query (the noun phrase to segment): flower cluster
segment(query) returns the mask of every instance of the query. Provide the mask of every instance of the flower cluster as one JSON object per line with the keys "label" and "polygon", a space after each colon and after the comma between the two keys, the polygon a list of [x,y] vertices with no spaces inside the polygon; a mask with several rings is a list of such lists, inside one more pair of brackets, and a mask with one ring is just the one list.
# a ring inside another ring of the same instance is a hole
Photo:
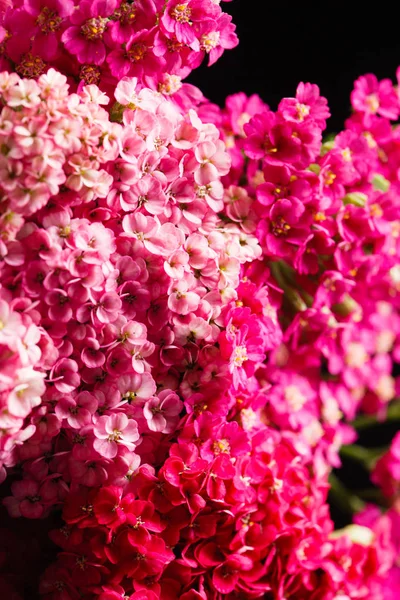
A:
{"label": "flower cluster", "polygon": [[[158,93],[146,90],[136,93],[136,80],[122,80],[115,93],[124,124],[112,123],[101,104],[108,100],[95,86],[85,87],[79,95],[69,95],[64,77],[51,70],[36,82],[4,75],[2,121],[4,166],[11,175],[2,182],[4,256],[1,343],[4,339],[2,408],[4,464],[15,464],[17,443],[31,437],[20,458],[37,459],[43,451],[50,452],[60,435],[69,441],[62,454],[68,451],[70,458],[64,480],[97,485],[108,479],[107,468],[116,457],[130,456],[128,463],[140,464],[134,449],[142,441],[140,454],[151,457],[160,433],[171,434],[176,428],[184,405],[176,391],[189,398],[205,382],[214,380],[210,394],[224,389],[232,374],[235,388],[246,387],[246,381],[279,337],[278,325],[260,313],[268,301],[267,297],[252,310],[236,300],[242,266],[262,254],[255,237],[238,226],[225,226],[216,213],[223,208],[223,188],[219,178],[228,172],[229,160],[215,126],[203,124],[193,111],[183,118],[175,106]],[[8,505],[14,514],[37,517],[61,499],[63,486],[44,503],[34,474],[28,467],[24,483],[15,482]],[[48,460],[34,464],[40,475],[54,484],[53,470]],[[224,329],[221,350],[210,351]],[[23,419],[29,417],[29,426],[22,429]],[[25,498],[34,496],[38,501],[26,503]]]}
{"label": "flower cluster", "polygon": [[[63,515],[67,525],[49,534],[64,549],[57,564],[49,568],[42,579],[41,590],[45,598],[58,598],[57,590],[66,590],[71,598],[79,598],[79,593],[104,600],[131,598],[173,599],[270,598],[332,598],[340,592],[350,598],[370,598],[370,585],[376,584],[393,556],[385,531],[377,531],[374,545],[371,536],[356,541],[333,530],[325,505],[327,483],[316,470],[303,465],[291,439],[267,428],[254,432],[205,412],[198,420],[188,422],[177,443],[171,446],[169,456],[157,474],[149,467],[140,467],[136,477],[127,478],[117,486],[105,487],[97,491],[87,489],[66,498]],[[361,578],[364,583],[364,591],[357,589]]]}
{"label": "flower cluster", "polygon": [[0,67],[9,71],[14,70],[22,76],[35,78],[46,72],[51,65],[70,77],[72,81],[87,84],[99,84],[102,89],[112,93],[118,81],[124,76],[137,77],[142,85],[171,94],[180,89],[182,80],[208,56],[209,64],[213,64],[225,50],[235,47],[238,42],[230,16],[223,12],[218,2],[211,0],[168,1],[160,0],[82,0],[17,0],[5,11],[1,21],[0,37],[2,52]]}
{"label": "flower cluster", "polygon": [[[357,81],[352,98],[354,113],[346,124],[346,129],[332,140],[321,144],[322,132],[329,113],[326,102],[314,84],[299,84],[295,98],[283,98],[276,112],[270,111],[257,96],[247,98],[242,94],[230,97],[217,121],[232,157],[233,167],[224,182],[228,187],[225,198],[231,221],[256,224],[256,233],[263,251],[263,261],[283,295],[279,316],[283,331],[283,341],[271,358],[265,375],[270,384],[268,416],[277,426],[310,433],[308,442],[324,433],[320,426],[321,417],[331,429],[337,430],[341,417],[352,420],[359,409],[384,416],[389,402],[395,397],[395,381],[392,375],[393,362],[398,356],[400,325],[398,310],[398,243],[400,210],[398,174],[400,155],[397,150],[398,129],[392,128],[388,118],[396,119],[399,113],[399,100],[393,85],[390,81],[379,82],[371,75]],[[390,100],[391,110],[385,112],[384,108]],[[364,105],[360,104],[361,89],[364,95]],[[369,97],[377,98],[373,108]]]}

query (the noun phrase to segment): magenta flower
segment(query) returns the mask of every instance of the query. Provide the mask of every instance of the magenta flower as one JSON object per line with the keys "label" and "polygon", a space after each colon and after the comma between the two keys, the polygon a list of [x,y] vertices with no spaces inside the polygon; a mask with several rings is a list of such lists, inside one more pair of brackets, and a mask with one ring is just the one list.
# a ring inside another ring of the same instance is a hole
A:
{"label": "magenta flower", "polygon": [[26,0],[24,7],[26,11],[35,21],[34,41],[32,47],[32,54],[41,56],[47,61],[55,58],[59,53],[59,33],[63,28],[63,23],[67,18],[71,16],[74,10],[74,4],[72,0]]}
{"label": "magenta flower", "polygon": [[304,211],[304,205],[295,198],[290,199],[282,199],[275,202],[270,211],[270,222],[268,226],[263,222],[260,223],[257,230],[259,239],[262,245],[264,245],[270,254],[282,257],[290,256],[294,253],[295,247],[302,244],[306,239],[308,235],[308,221],[306,213]]}
{"label": "magenta flower", "polygon": [[161,19],[161,24],[167,34],[174,34],[178,42],[182,43],[190,47],[194,50],[199,50],[200,46],[196,34],[195,24],[212,19],[219,16],[220,10],[218,6],[210,2],[205,3],[201,0],[191,0],[184,2],[177,0],[169,0],[166,5],[164,14]]}
{"label": "magenta flower", "polygon": [[297,88],[296,93],[296,98],[285,98],[280,102],[278,111],[283,115],[285,120],[291,120],[300,123],[309,120],[314,120],[320,129],[324,129],[326,125],[326,119],[329,118],[330,114],[326,99],[320,95],[318,86],[308,83],[300,83]]}
{"label": "magenta flower", "polygon": [[137,0],[133,3],[123,0],[116,9],[112,16],[112,20],[109,25],[108,30],[112,39],[118,46],[128,42],[132,34],[133,28],[137,31],[145,29],[150,29],[156,21],[156,14],[157,10],[156,3],[151,0]]}
{"label": "magenta flower", "polygon": [[379,114],[388,119],[393,120],[397,120],[399,113],[399,102],[392,83],[389,79],[384,79],[380,81],[372,73],[359,78],[355,83],[354,89],[351,95],[351,99],[354,109],[364,114],[369,121],[372,115]]}
{"label": "magenta flower", "polygon": [[106,48],[103,41],[103,36],[107,28],[108,18],[114,11],[117,5],[117,0],[83,0],[79,5],[78,9],[71,14],[70,19],[72,26],[65,30],[61,38],[66,48],[71,54],[76,55],[78,61],[82,64],[87,64],[100,65],[105,61],[106,55]]}
{"label": "magenta flower", "polygon": [[214,20],[202,20],[196,28],[196,34],[199,38],[200,42],[200,50],[209,55],[209,66],[212,66],[222,55],[225,49],[232,49],[238,45],[239,41],[235,31],[236,27],[232,22],[232,16],[222,13]]}
{"label": "magenta flower", "polygon": [[139,31],[133,34],[124,48],[114,50],[108,55],[107,60],[109,66],[112,74],[119,79],[121,79],[126,76],[142,78],[144,74],[149,77],[154,76],[163,69],[165,62],[162,56],[156,55],[154,51],[154,43],[156,32],[156,28]]}
{"label": "magenta flower", "polygon": [[89,368],[93,368],[100,367],[105,363],[106,358],[104,354],[101,350],[99,341],[95,338],[87,338],[85,341],[85,346],[81,353],[81,359],[84,364]]}

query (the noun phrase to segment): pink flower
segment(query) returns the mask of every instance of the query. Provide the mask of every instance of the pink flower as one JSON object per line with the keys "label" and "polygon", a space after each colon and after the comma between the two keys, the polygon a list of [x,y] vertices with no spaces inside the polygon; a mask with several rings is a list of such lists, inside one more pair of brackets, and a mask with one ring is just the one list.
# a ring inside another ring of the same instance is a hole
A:
{"label": "pink flower", "polygon": [[199,50],[199,42],[196,37],[195,29],[192,25],[205,20],[214,18],[219,14],[218,6],[212,3],[205,3],[200,0],[191,0],[184,2],[180,2],[180,0],[168,0],[165,11],[161,19],[161,25],[168,34],[175,34],[177,41],[187,45],[194,50]]}
{"label": "pink flower", "polygon": [[121,396],[121,400],[130,403],[142,403],[152,397],[156,391],[156,385],[153,378],[150,373],[145,372],[141,374],[136,373],[132,375],[127,375],[123,376],[118,379],[118,386]]}
{"label": "pink flower", "polygon": [[150,239],[144,241],[146,249],[153,254],[158,256],[167,257],[176,251],[182,244],[184,239],[184,235],[181,229],[180,229],[171,223],[164,223]]}
{"label": "pink flower", "polygon": [[57,404],[55,408],[56,415],[61,419],[67,419],[68,425],[74,429],[80,429],[91,422],[91,417],[95,412],[97,408],[97,399],[87,391],[79,393],[76,397],[68,396],[63,396]]}
{"label": "pink flower", "polygon": [[111,459],[118,455],[118,446],[124,446],[133,452],[136,446],[135,442],[139,440],[139,434],[136,421],[128,418],[124,413],[115,413],[108,416],[105,415],[98,418],[93,430],[96,437],[93,444],[96,451],[102,456],[106,458]]}
{"label": "pink flower", "polygon": [[139,180],[131,189],[131,198],[137,202],[131,207],[134,208],[138,207],[143,208],[148,213],[152,215],[159,215],[163,213],[166,203],[166,198],[159,181],[149,176],[146,176]]}
{"label": "pink flower", "polygon": [[58,32],[62,27],[63,21],[72,15],[74,8],[73,0],[27,0],[24,4],[25,9],[35,20],[36,25],[34,35],[34,39],[32,47],[32,54],[41,56],[46,60],[50,60],[56,57],[60,53]]}
{"label": "pink flower", "polygon": [[70,299],[65,291],[61,289],[54,289],[48,293],[45,297],[45,301],[49,306],[49,316],[52,320],[57,321],[66,322],[70,321],[72,316],[73,312],[72,308],[70,304]]}
{"label": "pink flower", "polygon": [[73,360],[65,358],[62,358],[56,362],[52,371],[52,380],[57,390],[62,393],[69,393],[78,387],[81,379],[78,373],[79,368],[77,363]]}
{"label": "pink flower", "polygon": [[102,65],[106,57],[106,48],[103,41],[103,36],[107,26],[109,16],[113,13],[116,7],[116,0],[83,0],[79,5],[78,9],[73,12],[70,18],[72,26],[65,30],[62,36],[62,41],[68,51],[72,54],[77,56],[79,63],[84,64]]}
{"label": "pink flower", "polygon": [[200,297],[194,292],[189,290],[188,283],[183,279],[173,284],[168,300],[168,307],[174,312],[182,315],[186,315],[194,311],[198,308],[200,301]]}
{"label": "pink flower", "polygon": [[107,60],[110,70],[114,77],[121,79],[126,76],[142,78],[144,74],[151,77],[162,70],[165,63],[163,57],[155,54],[153,46],[156,33],[156,27],[149,30],[138,31],[131,35],[125,48],[118,49],[114,50],[108,55]]}
{"label": "pink flower", "polygon": [[8,510],[10,515],[14,517],[22,516],[29,519],[34,519],[41,518],[45,511],[45,505],[40,493],[40,484],[34,480],[26,479],[21,481],[16,481],[12,484],[11,489],[14,496],[6,497],[3,501]]}
{"label": "pink flower", "polygon": [[183,403],[175,393],[170,390],[162,390],[157,397],[152,398],[146,402],[143,409],[143,413],[146,419],[148,427],[151,431],[155,431],[163,433],[173,433],[179,420],[179,414],[183,407]]}
{"label": "pink flower", "polygon": [[44,378],[44,374],[34,370],[31,365],[23,368],[19,368],[16,372],[14,381],[7,400],[7,412],[16,417],[27,417],[33,408],[40,405],[41,401],[41,397],[44,393],[45,389]]}
{"label": "pink flower", "polygon": [[318,86],[308,83],[300,83],[297,88],[296,93],[296,98],[286,98],[281,101],[279,105],[279,111],[283,116],[285,120],[292,120],[299,123],[311,119],[315,121],[319,128],[324,129],[326,125],[326,120],[330,115],[326,99],[320,95]]}
{"label": "pink flower", "polygon": [[203,142],[198,145],[195,151],[195,157],[200,166],[195,169],[194,174],[196,183],[200,185],[206,185],[218,179],[219,176],[225,175],[228,173],[230,165],[230,160],[229,156],[225,151],[224,144],[220,139],[215,142]]}
{"label": "pink flower", "polygon": [[3,344],[13,349],[16,349],[18,338],[23,335],[25,328],[19,314],[10,310],[8,303],[4,300],[0,299],[0,344]]}
{"label": "pink flower", "polygon": [[351,95],[351,99],[354,109],[363,113],[368,120],[372,115],[379,114],[388,119],[393,120],[397,120],[399,113],[399,104],[397,96],[392,83],[389,79],[378,80],[374,74],[368,74],[357,79],[354,85],[354,89]]}
{"label": "pink flower", "polygon": [[236,27],[232,22],[232,17],[222,12],[219,17],[214,20],[204,20],[199,23],[197,34],[200,40],[200,50],[209,55],[209,66],[213,65],[221,56],[225,49],[231,49],[237,46],[239,42],[238,38],[235,32]]}
{"label": "pink flower", "polygon": [[142,375],[145,371],[150,369],[150,365],[145,359],[153,354],[155,347],[154,343],[147,341],[142,344],[134,346],[130,353],[132,358],[132,367],[135,372]]}
{"label": "pink flower", "polygon": [[122,302],[120,298],[116,293],[109,292],[102,295],[96,305],[95,312],[96,318],[102,323],[111,323],[116,320],[118,316],[118,312],[122,305]]}

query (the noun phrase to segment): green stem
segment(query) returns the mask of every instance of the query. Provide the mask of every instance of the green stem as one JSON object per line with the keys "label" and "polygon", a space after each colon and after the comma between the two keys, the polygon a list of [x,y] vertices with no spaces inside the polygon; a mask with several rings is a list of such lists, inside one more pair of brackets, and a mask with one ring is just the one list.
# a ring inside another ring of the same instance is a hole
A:
{"label": "green stem", "polygon": [[337,476],[332,473],[329,477],[330,490],[329,494],[333,503],[344,512],[350,514],[354,514],[362,511],[365,507],[365,503],[356,495],[346,488]]}
{"label": "green stem", "polygon": [[348,458],[357,462],[361,463],[365,469],[369,471],[373,469],[375,465],[377,460],[387,451],[388,447],[372,448],[367,448],[354,444],[350,445],[345,445],[341,447],[340,451],[340,455],[345,458]]}
{"label": "green stem", "polygon": [[400,421],[400,401],[396,400],[389,406],[387,411],[386,418],[381,421],[374,415],[360,415],[351,423],[354,428],[359,431],[369,428],[381,423],[394,422]]}
{"label": "green stem", "polygon": [[299,292],[291,286],[287,279],[288,273],[287,268],[289,268],[286,264],[284,267],[282,261],[277,261],[269,263],[269,267],[273,276],[280,288],[284,291],[285,297],[290,304],[296,312],[301,312],[307,309],[307,305],[302,298]]}
{"label": "green stem", "polygon": [[362,489],[357,491],[358,496],[367,502],[372,502],[378,505],[383,507],[387,507],[388,503],[387,499],[382,494],[381,490],[374,488],[370,488],[366,489]]}

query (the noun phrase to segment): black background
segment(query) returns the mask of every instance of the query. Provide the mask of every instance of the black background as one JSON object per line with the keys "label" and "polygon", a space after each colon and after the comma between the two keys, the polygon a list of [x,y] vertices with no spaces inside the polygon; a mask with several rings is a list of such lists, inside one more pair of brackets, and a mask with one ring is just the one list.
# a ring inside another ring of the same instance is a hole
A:
{"label": "black background", "polygon": [[227,50],[214,66],[207,68],[206,62],[189,77],[188,81],[198,86],[210,100],[222,106],[226,96],[239,91],[249,94],[258,93],[273,111],[282,97],[293,97],[298,83],[303,80],[318,84],[322,93],[328,100],[332,115],[328,123],[328,131],[333,133],[341,129],[350,109],[349,97],[354,80],[361,75],[372,71],[380,78],[389,77],[395,81],[396,68],[400,63],[400,9],[397,3],[381,2],[363,3],[331,1],[310,2],[304,0],[273,2],[266,0],[235,0],[221,3],[222,9],[232,15],[239,38],[239,46],[232,50]]}

